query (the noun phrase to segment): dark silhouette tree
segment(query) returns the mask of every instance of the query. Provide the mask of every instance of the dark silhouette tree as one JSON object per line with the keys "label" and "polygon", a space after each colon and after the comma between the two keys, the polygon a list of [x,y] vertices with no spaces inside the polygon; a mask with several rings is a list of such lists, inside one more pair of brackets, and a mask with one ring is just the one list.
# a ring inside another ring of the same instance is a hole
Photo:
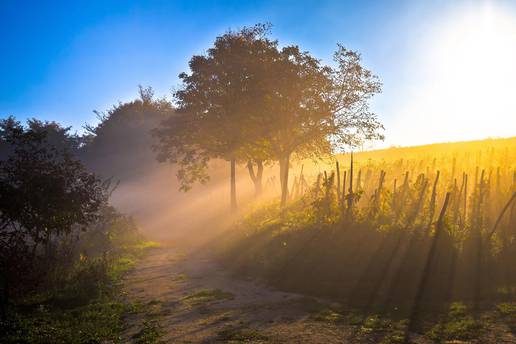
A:
{"label": "dark silhouette tree", "polygon": [[12,146],[12,153],[4,160],[0,161],[0,267],[3,285],[3,305],[8,299],[9,293],[15,286],[29,286],[25,283],[20,285],[12,283],[14,279],[27,277],[26,270],[38,261],[51,259],[54,252],[53,240],[77,230],[86,229],[88,225],[98,219],[98,211],[106,204],[108,195],[108,184],[87,171],[79,161],[73,158],[69,150],[52,146],[46,139],[47,132],[23,127],[16,122],[10,120],[0,123],[2,130],[2,143]]}
{"label": "dark silhouette tree", "polygon": [[81,147],[81,158],[89,168],[107,178],[112,177],[122,180],[135,175],[141,175],[155,163],[152,150],[152,138],[151,131],[162,121],[170,116],[173,112],[173,108],[170,102],[163,98],[155,98],[152,88],[145,88],[139,87],[139,98],[132,101],[118,104],[105,112],[96,112],[99,123],[95,126],[85,125],[86,133],[83,147]]}
{"label": "dark silhouette tree", "polygon": [[[41,144],[61,150],[65,150],[75,156],[79,154],[80,149],[84,143],[84,138],[78,135],[70,133],[71,127],[62,127],[59,123],[52,121],[43,121],[33,118],[26,121],[27,130],[33,133],[45,137]],[[6,119],[1,121],[0,126],[0,160],[4,160],[13,152],[15,147],[11,143],[15,137],[11,137],[24,130],[22,124],[13,117],[11,116]]]}

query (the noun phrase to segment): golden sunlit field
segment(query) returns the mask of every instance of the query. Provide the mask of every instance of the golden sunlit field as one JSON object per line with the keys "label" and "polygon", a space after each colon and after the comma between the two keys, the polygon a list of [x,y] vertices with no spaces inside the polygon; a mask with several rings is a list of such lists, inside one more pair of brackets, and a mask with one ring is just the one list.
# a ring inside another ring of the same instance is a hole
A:
{"label": "golden sunlit field", "polygon": [[[515,248],[516,138],[511,138],[391,149],[353,154],[353,166],[350,154],[335,156],[339,164],[314,166],[306,160],[291,185],[291,203],[284,212],[274,203],[258,209],[246,217],[231,234],[231,238],[223,244],[223,262],[244,274],[258,275],[282,289],[341,300],[343,308],[332,308],[337,316],[345,317],[353,314],[364,322],[371,316],[383,315],[401,321],[395,328],[427,333],[430,337],[447,340],[474,339],[481,334],[475,319],[484,316],[513,299],[516,292]],[[451,303],[450,315],[460,309],[458,319],[449,320],[452,324],[435,325],[439,314],[446,314]],[[452,321],[471,321],[460,329],[445,330],[437,326],[459,326]],[[268,184],[273,190],[274,178]]]}

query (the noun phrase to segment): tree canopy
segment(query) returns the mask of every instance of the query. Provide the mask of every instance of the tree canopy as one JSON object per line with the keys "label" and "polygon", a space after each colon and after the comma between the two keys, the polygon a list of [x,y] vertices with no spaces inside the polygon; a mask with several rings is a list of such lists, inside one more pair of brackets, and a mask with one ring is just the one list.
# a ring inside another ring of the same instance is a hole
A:
{"label": "tree canopy", "polygon": [[274,50],[277,43],[269,40],[265,37],[269,29],[269,25],[259,25],[236,32],[230,31],[216,39],[213,47],[208,50],[206,55],[193,56],[189,63],[191,74],[181,73],[182,87],[174,94],[177,101],[177,115],[171,118],[156,130],[158,159],[179,164],[178,176],[181,182],[181,189],[188,190],[195,181],[207,182],[209,177],[206,170],[209,159],[216,158],[231,161],[233,175],[236,162],[248,160],[252,158],[267,159],[267,153],[257,143],[262,140],[255,119],[263,109],[263,105],[265,94],[262,80],[264,61],[269,53]]}
{"label": "tree canopy", "polygon": [[[286,202],[289,163],[292,156],[318,158],[329,155],[346,145],[357,145],[361,140],[383,138],[378,132],[382,127],[375,115],[368,109],[368,101],[374,94],[380,92],[381,85],[376,76],[362,66],[360,55],[339,45],[334,55],[334,66],[327,66],[307,52],[303,52],[296,45],[280,47],[277,41],[269,39],[270,25],[259,24],[236,32],[230,31],[216,39],[213,47],[204,55],[193,56],[189,64],[191,74],[181,73],[182,87],[175,94],[179,112],[156,130],[158,157],[161,161],[169,161],[180,166],[178,174],[183,190],[188,190],[195,181],[206,182],[208,161],[213,158],[231,161],[233,177],[235,162],[247,161],[253,179],[251,161],[275,160],[280,162],[280,180],[282,185],[282,203]],[[234,194],[234,177],[230,194]]]}
{"label": "tree canopy", "polygon": [[152,88],[139,88],[139,98],[132,101],[118,104],[105,112],[96,112],[99,122],[96,126],[87,125],[84,141],[84,145],[81,150],[81,157],[87,166],[106,177],[116,176],[121,178],[140,173],[155,162],[151,149],[152,143],[151,130],[158,126],[160,122],[169,117],[174,111],[170,102],[164,98],[155,98]]}
{"label": "tree canopy", "polygon": [[30,132],[34,135],[44,138],[40,143],[48,148],[52,147],[59,150],[64,150],[73,155],[77,155],[84,142],[84,138],[75,133],[73,134],[70,133],[71,127],[62,127],[59,123],[52,121],[43,121],[33,118],[27,120],[25,127],[18,121],[14,117],[10,116],[5,119],[0,121],[0,160],[5,160],[8,156],[14,152],[15,147],[14,143],[18,141],[20,136],[24,131]]}
{"label": "tree canopy", "polygon": [[8,240],[11,234],[21,233],[31,239],[35,246],[49,241],[53,235],[59,235],[69,233],[73,227],[79,228],[87,225],[96,219],[97,212],[107,200],[107,184],[86,170],[80,162],[72,157],[70,152],[66,150],[60,150],[46,141],[46,131],[35,131],[30,128],[8,126],[4,128],[5,140],[15,149],[6,160],[0,162],[0,240]]}

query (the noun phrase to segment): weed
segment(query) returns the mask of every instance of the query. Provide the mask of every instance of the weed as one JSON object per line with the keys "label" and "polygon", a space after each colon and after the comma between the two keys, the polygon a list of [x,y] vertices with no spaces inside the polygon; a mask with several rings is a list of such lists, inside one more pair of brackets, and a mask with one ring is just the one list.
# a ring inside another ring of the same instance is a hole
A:
{"label": "weed", "polygon": [[397,322],[393,322],[387,332],[388,332],[381,341],[380,344],[400,344],[405,343],[406,339],[407,328],[408,322],[405,320]]}
{"label": "weed", "polygon": [[461,303],[453,303],[450,307],[447,318],[434,326],[427,334],[429,338],[436,341],[451,340],[469,340],[477,338],[479,336],[481,328],[480,324],[476,321],[467,312],[467,307]]}
{"label": "weed", "polygon": [[148,344],[159,343],[161,338],[163,334],[163,331],[158,321],[154,319],[155,320],[145,320],[142,325],[142,327],[139,332],[136,333],[133,337],[135,344]]}
{"label": "weed", "polygon": [[0,323],[0,343],[34,343],[39,344],[98,343],[103,342],[120,343],[124,324],[123,319],[125,315],[140,312],[147,306],[137,303],[127,303],[119,301],[115,297],[119,292],[120,279],[125,271],[133,267],[138,256],[141,256],[149,245],[141,245],[130,250],[126,249],[120,252],[118,257],[109,262],[105,259],[83,259],[79,261],[73,271],[61,281],[61,287],[36,294],[19,301],[10,308],[8,320]]}
{"label": "weed", "polygon": [[193,305],[197,305],[223,300],[232,300],[234,297],[233,293],[225,292],[219,289],[204,289],[182,298],[183,301],[189,304]]}
{"label": "weed", "polygon": [[390,320],[380,318],[380,316],[376,315],[369,315],[371,316],[366,317],[362,325],[361,329],[360,329],[362,333],[370,333],[374,332],[383,331],[389,329],[392,325]]}
{"label": "weed", "polygon": [[511,316],[516,317],[516,303],[501,303],[497,305],[497,307],[498,311],[504,316]]}
{"label": "weed", "polygon": [[342,314],[336,312],[330,309],[324,309],[313,315],[312,318],[313,320],[318,321],[324,322],[335,323],[341,321],[343,318]]}
{"label": "weed", "polygon": [[177,282],[184,281],[188,280],[188,276],[186,274],[182,273],[182,274],[175,275],[172,279],[172,281]]}

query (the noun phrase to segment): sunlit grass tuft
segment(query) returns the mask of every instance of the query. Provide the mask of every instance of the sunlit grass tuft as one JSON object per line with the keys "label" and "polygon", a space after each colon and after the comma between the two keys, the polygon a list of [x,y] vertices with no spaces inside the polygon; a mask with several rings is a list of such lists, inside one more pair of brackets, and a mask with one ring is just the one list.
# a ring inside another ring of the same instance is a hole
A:
{"label": "sunlit grass tuft", "polygon": [[230,300],[234,299],[234,294],[217,289],[204,289],[195,292],[189,295],[182,298],[183,301],[191,305],[199,305],[208,303],[216,301],[226,300]]}

